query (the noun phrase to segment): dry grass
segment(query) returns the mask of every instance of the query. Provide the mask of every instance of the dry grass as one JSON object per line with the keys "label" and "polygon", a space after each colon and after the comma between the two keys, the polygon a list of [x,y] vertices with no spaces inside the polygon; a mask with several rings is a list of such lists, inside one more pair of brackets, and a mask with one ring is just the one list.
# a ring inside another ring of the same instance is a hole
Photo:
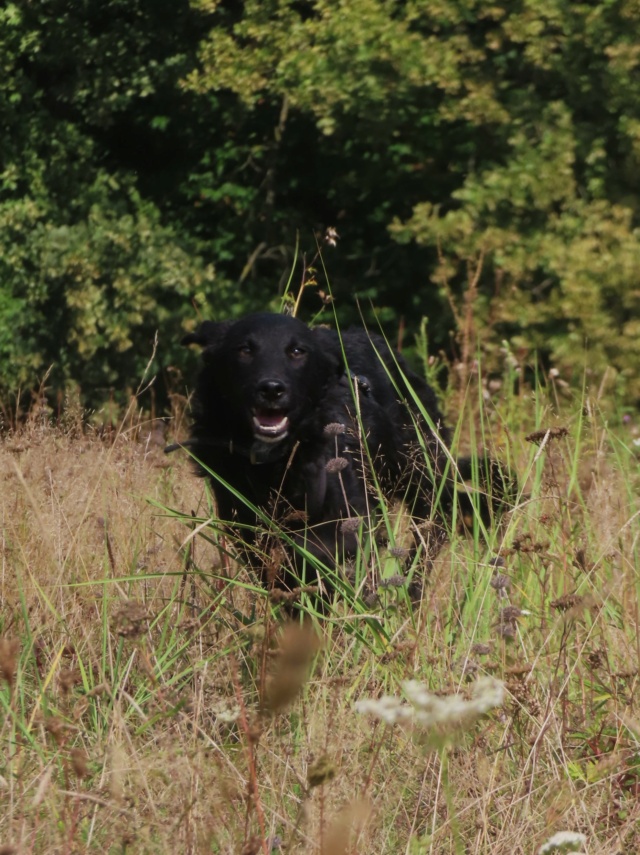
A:
{"label": "dry grass", "polygon": [[[207,518],[205,489],[184,459],[164,456],[155,434],[136,426],[107,439],[82,431],[76,421],[59,428],[37,419],[1,440],[0,708],[3,749],[0,762],[0,852],[271,853],[532,853],[556,831],[568,829],[586,834],[586,852],[607,855],[640,851],[640,713],[637,708],[640,653],[637,464],[630,437],[615,438],[598,420],[577,414],[555,421],[535,399],[523,399],[486,420],[492,444],[528,477],[521,503],[488,542],[460,535],[440,554],[417,610],[389,595],[375,622],[353,618],[343,603],[326,622],[284,630],[264,596],[251,590],[253,580],[242,571],[230,584],[221,577],[232,569],[218,548],[164,506]],[[505,682],[505,704],[476,720],[416,729],[384,724],[356,712],[357,700],[399,694],[402,680],[417,679],[438,694],[464,693],[483,674]],[[545,435],[549,427],[567,427],[568,435]]]}

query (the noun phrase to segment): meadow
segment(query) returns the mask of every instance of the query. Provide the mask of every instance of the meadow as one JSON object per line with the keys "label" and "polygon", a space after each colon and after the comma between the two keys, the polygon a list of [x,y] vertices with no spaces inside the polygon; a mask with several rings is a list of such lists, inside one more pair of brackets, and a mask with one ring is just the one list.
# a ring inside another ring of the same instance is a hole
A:
{"label": "meadow", "polygon": [[[421,602],[411,605],[403,581],[403,513],[383,514],[384,538],[363,549],[351,596],[339,597],[325,615],[296,619],[231,557],[234,545],[216,527],[210,495],[185,453],[163,454],[164,443],[186,436],[185,402],[177,402],[168,429],[132,409],[116,429],[96,430],[76,406],[53,415],[40,401],[22,426],[5,426],[0,443],[1,578],[0,582],[0,853],[316,853],[520,855],[552,850],[618,855],[640,851],[640,717],[638,691],[640,654],[639,423],[605,417],[597,392],[574,395],[556,377],[533,389],[506,377],[501,388],[451,396],[447,402],[460,450],[483,446],[518,473],[520,488],[512,509],[490,531],[454,525],[448,543],[428,569],[417,557],[413,571],[425,574]],[[578,836],[562,850],[547,842],[564,830]],[[358,584],[357,579],[375,578],[374,591]]]}

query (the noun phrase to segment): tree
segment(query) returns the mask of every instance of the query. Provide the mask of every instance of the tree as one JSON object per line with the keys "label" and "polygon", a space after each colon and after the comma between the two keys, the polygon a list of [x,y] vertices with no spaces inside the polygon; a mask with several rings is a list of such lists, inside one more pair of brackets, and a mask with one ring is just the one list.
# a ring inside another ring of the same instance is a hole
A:
{"label": "tree", "polygon": [[[312,118],[326,148],[335,153],[335,172],[326,196],[350,183],[347,205],[357,193],[370,203],[368,219],[384,223],[399,243],[424,247],[415,288],[404,282],[394,304],[434,310],[432,287],[438,287],[442,305],[453,305],[473,282],[473,310],[489,355],[506,335],[524,349],[538,348],[564,372],[582,364],[585,347],[592,370],[617,369],[631,398],[640,397],[640,378],[637,373],[639,293],[634,276],[640,250],[637,227],[640,102],[636,68],[640,59],[634,36],[640,15],[634,3],[567,4],[564,0],[486,4],[476,0],[417,0],[403,4],[374,0],[352,2],[256,0],[230,6],[203,0],[199,5],[214,15],[215,26],[200,51],[201,69],[188,78],[198,92],[232,91],[250,114],[280,103],[281,119],[275,143],[284,149],[284,122],[296,115]],[[395,283],[377,281],[376,295],[384,303]],[[385,187],[384,201],[377,199],[377,183]]]}
{"label": "tree", "polygon": [[[122,117],[158,92],[176,85],[185,62],[179,31],[171,31],[168,21],[162,25],[160,5],[170,12],[173,4],[150,4],[145,2],[71,5],[54,0],[48,3],[10,4],[0,12],[0,49],[5,64],[0,89],[0,122],[8,130],[3,139],[0,197],[0,388],[5,395],[33,388],[51,366],[48,381],[53,389],[62,389],[71,379],[82,386],[87,403],[101,403],[113,389],[119,395],[137,386],[152,351],[156,330],[163,336],[162,359],[167,365],[180,337],[180,320],[192,311],[190,304],[210,288],[214,269],[197,256],[197,245],[188,235],[165,223],[157,204],[141,195],[134,172],[112,154],[116,149],[112,136],[119,130]],[[188,10],[186,3],[169,16],[175,25]],[[154,124],[154,112],[144,118],[148,127]],[[150,19],[154,25],[151,33],[144,30]]]}
{"label": "tree", "polygon": [[[341,321],[374,316],[392,337],[404,316],[409,334],[428,315],[431,346],[450,347],[452,330],[471,353],[475,333],[490,365],[506,337],[524,354],[537,350],[566,375],[581,368],[586,348],[592,371],[614,368],[628,401],[638,400],[638,237],[640,126],[639,53],[634,37],[640,14],[630,0],[569,4],[562,0],[483,3],[475,0],[199,0],[112,0],[99,4],[43,0],[0,9],[0,42],[5,72],[0,83],[0,119],[3,129],[0,202],[0,388],[31,387],[53,362],[52,386],[79,381],[89,399],[132,385],[147,361],[157,329],[163,364],[181,362],[177,341],[199,313],[218,319],[277,304],[298,247],[309,262],[327,226],[336,227],[341,240],[323,255]],[[322,303],[307,289],[302,316],[313,316]]]}

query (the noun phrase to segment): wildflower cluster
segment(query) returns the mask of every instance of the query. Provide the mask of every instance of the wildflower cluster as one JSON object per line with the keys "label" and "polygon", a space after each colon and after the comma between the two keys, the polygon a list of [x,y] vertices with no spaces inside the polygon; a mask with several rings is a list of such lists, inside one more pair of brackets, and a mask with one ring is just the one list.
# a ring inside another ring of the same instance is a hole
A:
{"label": "wildflower cluster", "polygon": [[501,706],[504,700],[504,687],[501,682],[491,677],[482,677],[473,685],[472,696],[469,700],[460,694],[438,696],[428,691],[424,685],[414,680],[406,681],[401,684],[406,700],[393,696],[384,696],[379,699],[365,699],[357,702],[355,708],[358,713],[370,715],[388,724],[402,724],[425,728],[447,726],[456,727],[471,722],[492,709]]}
{"label": "wildflower cluster", "polygon": [[580,855],[582,848],[586,843],[586,836],[582,833],[570,831],[560,831],[555,834],[538,849],[538,855],[546,855],[546,853],[555,852],[576,853],[576,855]]}

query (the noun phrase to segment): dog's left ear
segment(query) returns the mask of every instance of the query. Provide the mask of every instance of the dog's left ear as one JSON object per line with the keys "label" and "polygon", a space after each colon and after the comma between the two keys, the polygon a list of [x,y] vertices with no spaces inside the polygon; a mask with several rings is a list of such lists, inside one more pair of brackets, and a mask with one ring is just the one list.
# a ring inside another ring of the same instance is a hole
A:
{"label": "dog's left ear", "polygon": [[325,327],[316,327],[311,330],[320,353],[330,364],[332,369],[339,378],[344,373],[346,366],[342,349],[339,337],[335,330]]}
{"label": "dog's left ear", "polygon": [[204,348],[210,347],[220,341],[228,329],[232,322],[226,321],[221,322],[203,321],[194,331],[187,334],[181,339],[181,345],[186,346],[192,344],[196,344]]}

